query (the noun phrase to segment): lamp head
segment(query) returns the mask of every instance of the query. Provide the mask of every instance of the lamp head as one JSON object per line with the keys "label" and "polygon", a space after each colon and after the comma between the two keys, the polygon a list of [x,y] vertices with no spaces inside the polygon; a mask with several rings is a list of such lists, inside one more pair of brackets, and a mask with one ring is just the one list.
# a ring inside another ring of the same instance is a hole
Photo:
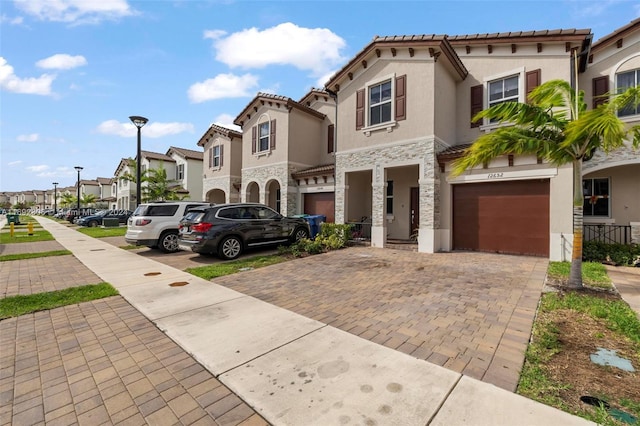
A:
{"label": "lamp head", "polygon": [[130,116],[129,118],[134,125],[139,129],[143,127],[148,121],[148,119],[144,117],[140,116]]}
{"label": "lamp head", "polygon": [[75,166],[74,168],[79,172],[79,171],[83,170],[83,167],[79,166]]}

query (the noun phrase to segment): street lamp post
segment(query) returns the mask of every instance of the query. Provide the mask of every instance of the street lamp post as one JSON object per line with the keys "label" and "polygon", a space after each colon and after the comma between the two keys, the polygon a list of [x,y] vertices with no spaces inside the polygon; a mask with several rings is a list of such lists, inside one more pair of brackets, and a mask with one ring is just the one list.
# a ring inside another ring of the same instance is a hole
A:
{"label": "street lamp post", "polygon": [[129,118],[132,122],[137,128],[137,153],[136,176],[136,207],[140,204],[142,195],[141,190],[141,128],[148,122],[147,118],[139,116],[130,116]]}
{"label": "street lamp post", "polygon": [[80,171],[84,168],[80,166],[74,166],[75,170],[77,170],[77,207],[76,218],[79,217],[80,213]]}
{"label": "street lamp post", "polygon": [[54,215],[57,214],[57,188],[58,182],[54,182],[52,183],[54,186]]}

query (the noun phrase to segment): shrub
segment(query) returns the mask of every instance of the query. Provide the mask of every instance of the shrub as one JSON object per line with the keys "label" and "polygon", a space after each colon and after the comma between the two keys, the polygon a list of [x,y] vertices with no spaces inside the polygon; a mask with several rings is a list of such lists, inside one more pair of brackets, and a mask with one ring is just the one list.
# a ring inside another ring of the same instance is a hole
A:
{"label": "shrub", "polygon": [[311,254],[317,254],[328,251],[344,248],[349,240],[351,235],[351,225],[346,224],[322,223],[318,234],[313,240],[309,239],[303,239],[294,244],[290,247],[288,252],[297,258],[304,253]]}
{"label": "shrub", "polygon": [[611,244],[595,241],[591,241],[583,243],[583,260],[595,262],[604,262],[610,260],[620,265],[631,266],[640,255],[640,245],[634,244],[630,245],[618,244]]}

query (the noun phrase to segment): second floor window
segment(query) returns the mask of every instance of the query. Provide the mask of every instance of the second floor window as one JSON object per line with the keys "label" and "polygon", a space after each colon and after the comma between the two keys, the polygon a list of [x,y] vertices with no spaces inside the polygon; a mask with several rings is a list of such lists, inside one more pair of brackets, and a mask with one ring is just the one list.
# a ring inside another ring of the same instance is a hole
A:
{"label": "second floor window", "polygon": [[[638,69],[629,71],[616,74],[616,86],[619,93],[623,92],[629,88],[637,86],[640,82],[640,69]],[[618,111],[618,115],[622,117],[623,116],[635,115],[640,114],[640,105],[634,107],[634,105],[628,105],[628,106]]]}
{"label": "second floor window", "polygon": [[489,94],[488,105],[490,107],[497,104],[505,102],[513,101],[517,102],[519,99],[519,84],[518,75],[496,80],[490,82],[488,89]]}
{"label": "second floor window", "polygon": [[391,80],[369,87],[369,125],[374,125],[386,122],[391,121],[392,99]]}
{"label": "second floor window", "polygon": [[259,125],[259,136],[258,151],[260,152],[269,150],[269,143],[270,129],[269,122],[264,122]]}
{"label": "second floor window", "polygon": [[184,179],[184,164],[179,164],[181,165],[177,165],[176,172],[176,179],[180,180]]}
{"label": "second floor window", "polygon": [[218,145],[212,148],[211,153],[211,167],[214,168],[219,168],[221,165],[221,147],[222,146]]}

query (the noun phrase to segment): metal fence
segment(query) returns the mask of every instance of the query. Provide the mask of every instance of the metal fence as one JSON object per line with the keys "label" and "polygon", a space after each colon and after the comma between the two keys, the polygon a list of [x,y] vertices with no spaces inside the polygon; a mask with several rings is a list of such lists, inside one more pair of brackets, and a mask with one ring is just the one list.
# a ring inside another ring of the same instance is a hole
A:
{"label": "metal fence", "polygon": [[348,222],[348,224],[352,225],[351,231],[352,233],[352,240],[359,241],[367,241],[371,239],[371,222]]}
{"label": "metal fence", "polygon": [[618,225],[596,224],[586,224],[583,226],[584,238],[584,242],[596,241],[608,244],[631,244],[631,225]]}

